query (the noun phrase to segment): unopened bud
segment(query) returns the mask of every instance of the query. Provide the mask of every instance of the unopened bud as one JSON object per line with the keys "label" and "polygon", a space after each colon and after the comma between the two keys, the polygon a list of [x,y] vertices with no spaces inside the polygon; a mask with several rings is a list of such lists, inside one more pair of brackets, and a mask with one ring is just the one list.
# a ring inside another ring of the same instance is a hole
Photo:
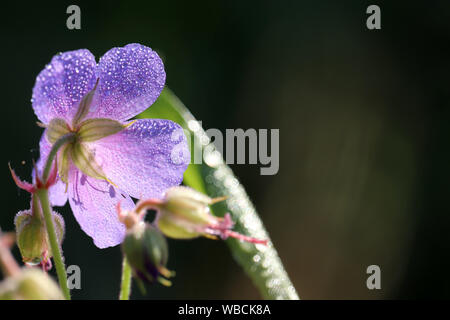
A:
{"label": "unopened bud", "polygon": [[212,215],[210,211],[209,205],[218,202],[224,198],[213,199],[205,195],[190,188],[184,187],[174,187],[167,190],[164,201],[160,207],[160,215],[158,219],[158,226],[164,234],[170,237],[178,239],[188,239],[195,238],[202,235],[204,228],[214,223],[217,218]]}
{"label": "unopened bud", "polygon": [[[193,189],[179,186],[171,188],[166,191],[165,199],[155,206],[159,212],[157,223],[159,228],[166,236],[177,239],[189,239],[201,236],[212,238],[217,238],[226,239],[230,237],[236,238],[243,241],[260,244],[266,244],[267,240],[260,240],[240,234],[231,230],[234,225],[230,215],[227,213],[224,218],[217,217],[212,214],[209,206],[220,201],[225,200],[225,197],[215,198],[211,198]],[[143,201],[144,207],[147,201]]]}
{"label": "unopened bud", "polygon": [[122,251],[131,267],[136,278],[150,284],[157,281],[166,286],[170,286],[171,282],[167,279],[175,274],[165,268],[168,260],[168,246],[166,240],[159,230],[144,222],[136,223],[131,229],[128,229],[124,240],[122,244]]}
{"label": "unopened bud", "polygon": [[63,300],[64,298],[57,284],[44,272],[39,269],[33,268],[26,268],[21,270],[18,274],[7,278],[0,283],[0,300]]}
{"label": "unopened bud", "polygon": [[[32,208],[32,209],[19,212],[16,216],[14,222],[16,227],[17,239],[17,244],[20,250],[23,260],[23,262],[29,265],[36,265],[41,264],[45,270],[51,269],[51,264],[50,260],[52,254],[47,232],[43,218],[38,208]],[[57,213],[52,211],[52,214],[58,241],[61,245],[64,235],[64,219]]]}

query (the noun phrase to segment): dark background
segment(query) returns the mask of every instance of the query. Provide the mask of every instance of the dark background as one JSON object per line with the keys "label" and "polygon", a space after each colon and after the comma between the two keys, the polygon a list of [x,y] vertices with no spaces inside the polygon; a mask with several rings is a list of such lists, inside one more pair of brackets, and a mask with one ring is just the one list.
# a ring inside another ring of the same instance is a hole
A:
{"label": "dark background", "polygon": [[[259,166],[232,165],[254,202],[301,297],[306,299],[389,298],[450,298],[450,236],[449,67],[450,5],[448,1],[299,1],[128,1],[29,3],[2,4],[0,36],[1,87],[1,202],[0,225],[3,230],[12,230],[15,212],[28,208],[29,196],[14,186],[7,167],[9,160],[23,179],[30,176],[31,160],[38,157],[37,147],[42,130],[35,125],[36,118],[31,107],[31,92],[36,76],[55,53],[87,47],[98,58],[110,48],[136,42],[152,47],[164,59],[168,85],[207,128],[280,128],[280,170],[276,176],[259,176]],[[170,241],[171,255],[168,268],[178,271],[171,289],[156,285],[150,288],[146,298],[260,298],[259,294],[232,258],[225,243],[199,239],[191,241]],[[73,290],[74,298],[114,298],[118,297],[121,259],[119,248],[97,249],[87,235],[83,234],[67,207],[56,209],[65,216],[67,231],[63,246],[67,264],[78,264],[82,271],[82,290]],[[380,265],[382,274],[382,290],[369,291],[366,287],[366,267],[372,264]],[[370,3],[381,6],[382,30],[369,31],[366,27],[366,8]],[[81,6],[82,30],[68,30],[66,9],[71,3]],[[133,298],[143,298],[135,287]]]}

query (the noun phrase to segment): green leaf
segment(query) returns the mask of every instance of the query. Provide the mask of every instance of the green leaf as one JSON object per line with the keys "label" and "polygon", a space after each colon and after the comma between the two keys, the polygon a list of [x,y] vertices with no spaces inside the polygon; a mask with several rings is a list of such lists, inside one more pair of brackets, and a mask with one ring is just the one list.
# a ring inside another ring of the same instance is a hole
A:
{"label": "green leaf", "polygon": [[190,145],[192,159],[196,153],[202,156],[202,164],[190,164],[184,175],[184,183],[189,186],[212,197],[227,196],[227,200],[212,207],[213,213],[219,217],[229,212],[236,223],[234,229],[242,234],[257,238],[269,240],[268,246],[256,245],[229,238],[225,241],[229,246],[233,256],[242,267],[258,288],[263,297],[269,299],[299,299],[295,289],[289,278],[262,222],[244,189],[229,167],[225,164],[221,155],[215,149],[213,143],[206,143],[209,139],[194,117],[178,98],[166,87],[154,105],[138,116],[140,118],[158,118],[169,119],[179,124],[185,129]]}

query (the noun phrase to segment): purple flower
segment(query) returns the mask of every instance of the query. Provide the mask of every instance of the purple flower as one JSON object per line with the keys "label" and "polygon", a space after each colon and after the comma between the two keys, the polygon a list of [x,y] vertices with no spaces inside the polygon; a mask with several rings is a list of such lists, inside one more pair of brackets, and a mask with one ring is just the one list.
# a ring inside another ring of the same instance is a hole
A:
{"label": "purple flower", "polygon": [[40,140],[40,158],[37,164],[38,171],[42,172],[53,142],[68,132],[75,133],[75,140],[59,150],[57,158],[59,181],[49,189],[52,205],[63,206],[68,199],[76,219],[85,233],[92,237],[96,246],[102,248],[116,245],[122,242],[125,234],[125,226],[118,220],[116,206],[119,201],[122,207],[132,209],[134,204],[131,198],[161,198],[167,188],[180,184],[190,158],[186,139],[180,126],[170,120],[152,119],[127,121],[153,104],[163,89],[166,77],[163,64],[158,55],[148,47],[138,44],[130,44],[124,47],[111,49],[96,63],[94,56],[86,49],[57,54],[38,76],[33,90],[32,105],[37,116],[46,128]]}

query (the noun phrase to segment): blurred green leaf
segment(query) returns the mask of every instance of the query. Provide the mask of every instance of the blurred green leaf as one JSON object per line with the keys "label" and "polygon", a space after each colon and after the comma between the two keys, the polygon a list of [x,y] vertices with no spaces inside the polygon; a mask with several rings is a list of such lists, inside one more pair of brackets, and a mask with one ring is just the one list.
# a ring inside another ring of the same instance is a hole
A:
{"label": "blurred green leaf", "polygon": [[[213,197],[226,195],[228,197],[226,201],[214,205],[212,209],[215,215],[222,216],[228,211],[236,223],[234,229],[242,234],[257,238],[269,240],[268,246],[256,245],[230,238],[226,240],[235,259],[243,268],[258,288],[263,297],[269,299],[299,299],[298,295],[287,274],[263,224],[243,187],[230,169],[224,162],[222,156],[217,152],[204,131],[190,112],[176,96],[166,87],[152,107],[140,114],[137,118],[156,118],[169,119],[179,124],[184,128],[190,144],[191,154],[191,163],[184,175],[184,183],[189,186]],[[196,153],[202,156],[202,164],[193,164],[193,158]]]}

